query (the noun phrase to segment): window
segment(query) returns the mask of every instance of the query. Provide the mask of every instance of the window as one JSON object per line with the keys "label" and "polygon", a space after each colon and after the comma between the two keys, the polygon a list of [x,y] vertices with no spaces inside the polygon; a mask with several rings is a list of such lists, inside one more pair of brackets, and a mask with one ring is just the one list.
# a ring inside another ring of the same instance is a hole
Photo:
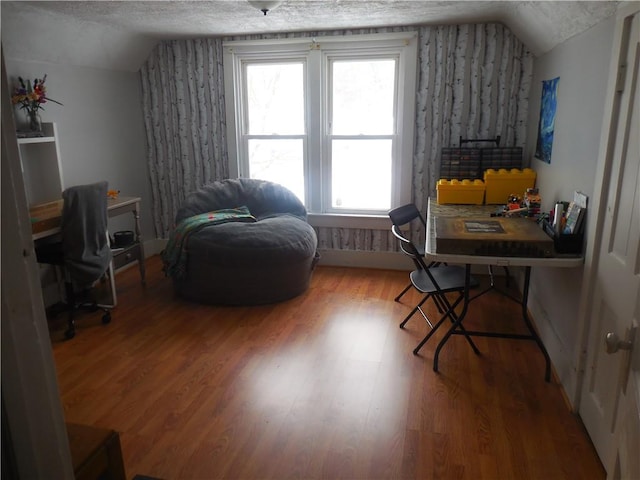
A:
{"label": "window", "polygon": [[410,201],[416,70],[416,42],[414,33],[309,38],[225,42],[225,84],[228,114],[230,170],[239,176],[272,180],[287,186],[302,200],[311,214],[365,216],[385,215],[393,207]]}
{"label": "window", "polygon": [[303,201],[305,197],[304,180],[304,171],[305,109],[303,79],[304,64],[300,62],[284,63],[268,63],[248,62],[243,65],[243,73],[246,80],[246,104],[243,109],[246,113],[246,126],[243,130],[246,146],[246,163],[241,171],[246,176],[279,182],[291,190]]}

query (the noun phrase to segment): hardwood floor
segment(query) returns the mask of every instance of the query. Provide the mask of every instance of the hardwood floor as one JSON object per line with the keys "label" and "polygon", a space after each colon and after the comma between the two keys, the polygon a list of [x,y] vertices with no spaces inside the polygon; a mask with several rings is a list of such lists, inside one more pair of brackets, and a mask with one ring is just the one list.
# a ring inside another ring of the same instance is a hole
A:
{"label": "hardwood floor", "polygon": [[[170,281],[162,275],[159,257],[147,259],[147,286],[141,286],[135,267],[117,275],[119,304],[109,325],[102,326],[99,312],[78,317],[76,338],[63,342],[64,319],[51,321],[52,341],[66,421],[119,430],[128,479],[139,473],[166,479],[283,479],[287,478],[366,479],[604,479],[605,473],[579,418],[569,411],[557,382],[545,383],[543,357],[532,341],[476,338],[482,355],[477,357],[462,337],[454,337],[441,352],[439,374],[432,371],[433,352],[441,331],[415,356],[410,353],[429,328],[419,316],[411,320],[404,331],[397,326],[419,297],[412,291],[399,304],[392,300],[409,279],[406,272],[326,267],[317,267],[309,290],[300,297],[275,305],[252,307],[214,307],[188,303],[174,297]],[[473,303],[468,325],[495,323],[520,332],[520,315],[517,304],[494,292]]]}

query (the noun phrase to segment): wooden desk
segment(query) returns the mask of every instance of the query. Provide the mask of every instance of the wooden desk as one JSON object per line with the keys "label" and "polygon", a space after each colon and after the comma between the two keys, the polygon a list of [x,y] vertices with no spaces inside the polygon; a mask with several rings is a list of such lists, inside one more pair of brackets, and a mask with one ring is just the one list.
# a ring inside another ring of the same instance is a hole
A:
{"label": "wooden desk", "polygon": [[[114,269],[122,267],[134,261],[138,261],[142,283],[145,283],[144,245],[140,227],[140,197],[124,196],[119,196],[115,198],[109,198],[107,206],[108,217],[112,218],[130,212],[134,215],[135,239],[133,244],[121,249],[112,249]],[[32,237],[34,241],[55,235],[60,233],[60,227],[63,199],[30,206],[30,214],[32,225]]]}
{"label": "wooden desk", "polygon": [[96,480],[100,479],[125,480],[126,478],[119,436],[118,432],[112,430],[68,423],[66,425],[74,472],[76,480]]}
{"label": "wooden desk", "polygon": [[[583,256],[567,255],[557,255],[550,257],[501,256],[469,255],[450,253],[437,253],[437,232],[434,227],[438,216],[464,217],[474,217],[485,220],[496,210],[496,206],[479,206],[475,208],[471,206],[438,205],[435,199],[430,199],[427,217],[426,242],[425,255],[431,261],[462,264],[466,266],[464,299],[462,311],[439,343],[435,351],[433,369],[438,372],[438,362],[440,352],[451,336],[465,334],[470,337],[477,336],[531,340],[535,341],[544,356],[546,364],[545,371],[545,380],[550,381],[550,358],[547,351],[532,324],[527,310],[531,270],[533,266],[565,268],[575,268],[581,266],[584,260]],[[525,268],[525,272],[522,296],[519,300],[509,296],[520,304],[522,308],[522,316],[529,333],[528,335],[505,334],[500,332],[470,331],[465,329],[463,333],[460,327],[467,313],[469,304],[472,299],[470,295],[471,264],[479,265],[520,266]],[[433,331],[423,340],[427,341]]]}

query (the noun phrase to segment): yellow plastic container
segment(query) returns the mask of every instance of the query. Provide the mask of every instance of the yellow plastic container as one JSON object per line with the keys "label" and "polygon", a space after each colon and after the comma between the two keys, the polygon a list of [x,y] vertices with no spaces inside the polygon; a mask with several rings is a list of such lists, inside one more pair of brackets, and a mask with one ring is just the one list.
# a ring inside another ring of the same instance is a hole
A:
{"label": "yellow plastic container", "polygon": [[478,179],[474,180],[454,180],[440,179],[437,185],[437,204],[471,204],[482,205],[485,193],[485,185],[483,181]]}
{"label": "yellow plastic container", "polygon": [[536,172],[526,167],[524,170],[516,169],[507,170],[503,169],[497,170],[489,169],[484,172],[484,178],[486,190],[485,199],[485,204],[506,204],[510,194],[516,194],[520,197],[523,196],[527,188],[532,188],[535,186]]}

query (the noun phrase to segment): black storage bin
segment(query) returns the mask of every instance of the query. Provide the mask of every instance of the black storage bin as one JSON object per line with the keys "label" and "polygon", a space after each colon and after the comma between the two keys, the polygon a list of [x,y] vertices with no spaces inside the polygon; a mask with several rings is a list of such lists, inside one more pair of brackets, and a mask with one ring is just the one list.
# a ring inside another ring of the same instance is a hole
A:
{"label": "black storage bin", "polygon": [[123,248],[128,246],[134,243],[135,239],[134,232],[132,231],[118,231],[113,234],[113,243],[112,247]]}
{"label": "black storage bin", "polygon": [[441,149],[441,163],[440,178],[447,179],[472,179],[482,179],[481,160],[480,148],[468,148],[446,147]]}
{"label": "black storage bin", "polygon": [[574,234],[556,234],[556,233],[553,227],[548,221],[544,220],[543,226],[545,231],[554,241],[554,248],[556,253],[565,254],[574,254],[578,255],[583,253],[583,249],[584,233]]}

